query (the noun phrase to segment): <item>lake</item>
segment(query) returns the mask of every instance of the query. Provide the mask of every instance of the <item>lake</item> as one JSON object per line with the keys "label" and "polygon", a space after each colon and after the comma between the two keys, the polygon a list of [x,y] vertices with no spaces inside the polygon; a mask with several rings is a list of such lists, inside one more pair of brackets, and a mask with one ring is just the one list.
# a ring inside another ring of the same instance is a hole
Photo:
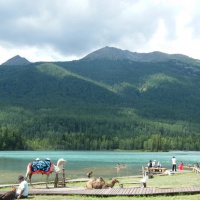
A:
{"label": "lake", "polygon": [[[127,176],[140,175],[142,166],[147,166],[147,164],[150,159],[153,160],[160,161],[163,167],[171,169],[171,160],[174,155],[177,160],[177,166],[182,161],[186,165],[190,164],[193,165],[200,162],[200,152],[183,151],[163,152],[139,152],[97,151],[0,151],[0,184],[9,183],[18,183],[17,178],[20,174],[25,175],[27,166],[27,164],[38,158],[45,161],[45,158],[50,158],[53,163],[57,165],[57,161],[59,158],[63,158],[68,161],[65,166],[65,172],[67,178],[87,178],[86,174],[90,171],[93,171],[93,176],[96,177],[102,176],[104,178],[109,178],[123,176]],[[45,175],[37,174],[32,177],[33,182],[36,181],[45,181],[46,177]],[[125,164],[126,167],[119,170],[118,171],[116,167],[117,163],[120,163],[120,165]],[[54,180],[56,174],[52,173],[50,176],[50,180]]]}

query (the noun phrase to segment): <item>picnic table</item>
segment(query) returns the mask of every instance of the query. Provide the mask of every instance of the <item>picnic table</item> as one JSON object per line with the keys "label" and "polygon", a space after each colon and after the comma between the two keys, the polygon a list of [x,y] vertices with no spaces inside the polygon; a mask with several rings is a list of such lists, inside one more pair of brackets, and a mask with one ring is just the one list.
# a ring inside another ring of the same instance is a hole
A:
{"label": "picnic table", "polygon": [[167,168],[151,167],[145,167],[145,170],[153,173],[157,172],[160,173],[158,172],[163,173],[165,172]]}

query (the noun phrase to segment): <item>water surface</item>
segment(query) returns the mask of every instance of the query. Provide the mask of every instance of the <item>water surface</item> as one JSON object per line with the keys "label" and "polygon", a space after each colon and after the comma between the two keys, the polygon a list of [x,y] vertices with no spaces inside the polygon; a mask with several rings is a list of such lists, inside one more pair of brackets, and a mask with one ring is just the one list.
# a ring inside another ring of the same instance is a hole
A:
{"label": "water surface", "polygon": [[[126,176],[141,175],[141,166],[146,166],[149,160],[156,160],[161,162],[162,166],[171,169],[171,160],[174,155],[177,160],[177,165],[182,161],[186,165],[195,163],[200,162],[200,152],[184,152],[180,151],[168,152],[126,152],[104,151],[0,151],[0,184],[5,183],[15,183],[17,180],[17,178],[20,174],[25,175],[27,166],[28,163],[32,162],[36,158],[40,158],[42,161],[46,158],[50,158],[53,163],[57,165],[57,161],[59,158],[63,158],[68,161],[65,167],[66,177],[71,178],[81,178],[86,177],[87,172],[93,171],[93,176],[97,177],[101,176],[105,178],[109,178],[121,176]],[[39,174],[33,176],[32,181],[45,181],[46,176]],[[126,168],[121,168],[118,171],[116,167],[117,163],[120,163],[120,165],[125,164]],[[53,172],[50,176],[50,180],[54,180],[55,175]]]}

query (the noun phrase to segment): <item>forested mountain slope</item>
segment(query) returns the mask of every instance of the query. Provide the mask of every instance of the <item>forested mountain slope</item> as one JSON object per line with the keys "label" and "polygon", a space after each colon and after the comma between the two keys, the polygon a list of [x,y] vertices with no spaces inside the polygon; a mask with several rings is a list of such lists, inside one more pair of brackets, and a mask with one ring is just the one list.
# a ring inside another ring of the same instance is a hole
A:
{"label": "forested mountain slope", "polygon": [[[172,55],[156,52],[142,55],[107,47],[90,54],[84,58],[76,61],[47,63],[41,62],[36,63],[3,65],[0,66],[0,150],[15,149],[82,149],[91,150],[114,149],[134,149],[155,151],[176,149],[183,150],[199,150],[200,114],[200,68],[199,61],[183,55]],[[133,60],[133,55],[138,58]]]}

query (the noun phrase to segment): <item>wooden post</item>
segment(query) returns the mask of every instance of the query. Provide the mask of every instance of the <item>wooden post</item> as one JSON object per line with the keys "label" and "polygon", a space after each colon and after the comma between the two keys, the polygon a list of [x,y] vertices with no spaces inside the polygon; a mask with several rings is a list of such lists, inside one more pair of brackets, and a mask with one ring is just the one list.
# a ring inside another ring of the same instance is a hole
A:
{"label": "wooden post", "polygon": [[57,188],[58,186],[59,179],[58,178],[58,174],[56,172],[56,176],[54,182],[54,188]]}
{"label": "wooden post", "polygon": [[63,167],[62,171],[63,169],[63,173],[62,186],[65,187],[66,187],[65,176],[65,171],[64,173],[65,169]]}

